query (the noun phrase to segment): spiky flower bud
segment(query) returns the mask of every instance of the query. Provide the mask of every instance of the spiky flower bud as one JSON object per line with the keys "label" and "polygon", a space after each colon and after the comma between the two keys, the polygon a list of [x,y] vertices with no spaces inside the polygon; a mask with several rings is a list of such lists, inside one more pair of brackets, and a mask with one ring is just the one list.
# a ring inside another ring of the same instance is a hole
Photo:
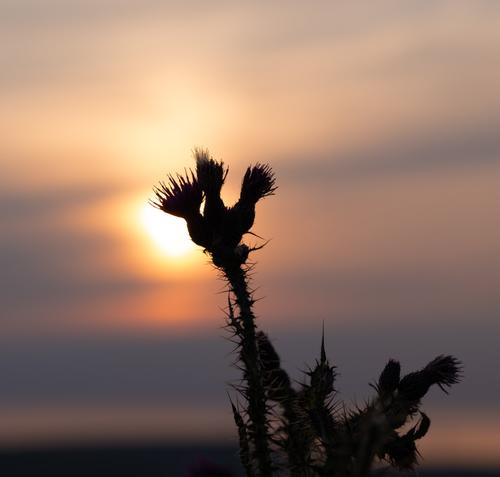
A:
{"label": "spiky flower bud", "polygon": [[[245,263],[251,248],[241,243],[243,235],[251,230],[255,216],[255,205],[258,200],[272,194],[276,188],[273,172],[269,166],[260,164],[248,168],[243,179],[240,198],[233,208],[227,209],[221,197],[221,190],[226,178],[228,171],[223,162],[214,160],[206,149],[194,149],[196,164],[196,176],[192,172],[186,175],[168,176],[168,180],[153,189],[156,197],[150,204],[169,214],[183,218],[187,221],[188,229],[192,240],[211,254],[214,264],[219,267],[229,266],[238,266]],[[204,198],[203,214],[199,211]]]}
{"label": "spiky flower bud", "polygon": [[265,332],[259,331],[256,336],[257,340],[259,354],[264,375],[264,383],[270,399],[281,401],[289,397],[291,390],[291,384],[289,376],[281,367],[280,358]]}
{"label": "spiky flower bud", "polygon": [[306,373],[310,378],[310,389],[315,398],[319,402],[324,400],[330,394],[334,391],[334,381],[336,376],[335,367],[330,365],[327,359],[325,350],[324,339],[324,335],[323,333],[321,344],[320,361],[316,361],[316,366],[310,371]]}
{"label": "spiky flower bud", "polygon": [[195,149],[194,153],[196,161],[196,171],[197,179],[205,196],[205,202],[203,214],[208,225],[212,230],[214,235],[220,235],[224,227],[225,219],[227,210],[222,200],[220,195],[228,170],[224,167],[224,163],[216,161],[210,156],[208,150],[200,149]]}
{"label": "spiky flower bud", "polygon": [[235,206],[230,209],[230,217],[231,227],[234,229],[235,237],[240,237],[249,231],[253,225],[255,218],[255,205],[260,199],[273,194],[276,189],[274,174],[269,165],[257,164],[248,168],[244,176],[239,199]]}
{"label": "spiky flower bud", "polygon": [[196,162],[196,172],[197,178],[204,193],[208,195],[220,195],[221,190],[228,172],[228,169],[224,167],[224,163],[221,161],[215,161],[207,149],[197,149],[194,150],[194,155]]}
{"label": "spiky flower bud", "polygon": [[183,176],[178,174],[176,178],[168,174],[168,182],[160,182],[159,186],[153,188],[156,198],[149,202],[155,207],[166,213],[186,219],[188,231],[193,242],[205,248],[209,246],[211,239],[211,235],[210,230],[206,227],[206,222],[200,211],[203,195],[200,185],[192,172]]}
{"label": "spiky flower bud", "polygon": [[436,358],[420,371],[410,373],[401,379],[398,389],[400,395],[409,401],[418,401],[424,396],[432,385],[436,384],[445,392],[447,392],[446,387],[459,382],[460,378],[461,365],[459,361],[452,356],[445,356],[441,355]]}
{"label": "spiky flower bud", "polygon": [[199,212],[202,200],[202,190],[199,183],[193,173],[184,176],[178,174],[176,179],[173,175],[168,175],[168,182],[160,182],[159,186],[153,188],[156,198],[155,200],[151,200],[150,203],[157,208],[169,214],[186,219]]}
{"label": "spiky flower bud", "polygon": [[259,163],[252,167],[248,167],[243,179],[240,197],[240,200],[249,203],[254,203],[265,197],[273,194],[276,189],[275,184],[275,179],[274,174],[270,166],[266,164],[261,164]]}
{"label": "spiky flower bud", "polygon": [[446,389],[459,382],[461,377],[462,366],[459,360],[452,356],[439,355],[424,368],[424,372],[428,373],[429,377],[433,384],[437,384],[445,393],[449,392]]}
{"label": "spiky flower bud", "polygon": [[377,389],[380,395],[384,396],[389,395],[394,392],[397,388],[400,381],[400,371],[401,367],[399,362],[395,360],[391,359],[386,365],[383,370],[379,378],[378,382]]}

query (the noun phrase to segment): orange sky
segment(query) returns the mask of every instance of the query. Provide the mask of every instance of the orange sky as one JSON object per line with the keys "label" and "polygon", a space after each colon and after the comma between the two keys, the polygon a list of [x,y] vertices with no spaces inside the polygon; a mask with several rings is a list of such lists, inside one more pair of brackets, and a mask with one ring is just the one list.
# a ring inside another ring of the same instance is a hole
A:
{"label": "orange sky", "polygon": [[[500,262],[500,159],[499,32],[500,8],[488,1],[392,2],[306,5],[300,2],[254,2],[246,4],[219,1],[208,7],[204,2],[8,1],[0,5],[0,132],[0,217],[1,341],[18,343],[19,357],[27,344],[57,337],[78,341],[80,336],[137,336],[139,341],[152,332],[180,342],[202,336],[219,337],[224,286],[199,249],[174,258],[164,251],[143,219],[151,188],[170,173],[192,166],[191,149],[203,145],[231,166],[224,197],[230,202],[236,199],[242,174],[249,163],[269,162],[277,173],[278,193],[259,205],[255,232],[272,241],[258,255],[259,315],[273,335],[308,330],[307,356],[290,345],[289,367],[296,369],[312,358],[323,320],[334,343],[336,334],[362,337],[361,359],[384,359],[401,352],[418,367],[433,357],[430,353],[453,352],[466,362],[468,380],[457,389],[456,407],[472,416],[478,407],[499,418],[500,381],[490,376],[488,366],[500,359],[498,352],[484,349],[483,343],[498,333]],[[34,383],[16,383],[11,397],[0,400],[0,409],[8,409],[17,392],[44,393]],[[331,355],[343,362],[343,374],[355,373],[347,347]],[[13,351],[11,364],[0,369],[0,376],[16,373],[18,355]],[[485,418],[473,433],[492,435]],[[58,365],[46,366],[60,387]],[[224,407],[224,393],[212,402],[215,410]],[[395,338],[381,340],[371,339],[381,330]],[[426,347],[426,334],[442,339]],[[64,405],[76,405],[70,391]],[[445,401],[453,407],[455,395]]]}

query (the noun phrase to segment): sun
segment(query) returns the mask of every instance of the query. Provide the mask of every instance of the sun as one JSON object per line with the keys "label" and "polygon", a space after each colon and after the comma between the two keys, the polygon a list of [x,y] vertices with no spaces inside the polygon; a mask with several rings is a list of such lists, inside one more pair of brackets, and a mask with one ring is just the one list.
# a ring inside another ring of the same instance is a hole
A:
{"label": "sun", "polygon": [[142,210],[142,221],[146,230],[152,239],[160,248],[165,253],[169,256],[175,258],[183,257],[191,253],[195,248],[194,244],[191,242],[184,219],[172,216],[161,211],[146,203]]}

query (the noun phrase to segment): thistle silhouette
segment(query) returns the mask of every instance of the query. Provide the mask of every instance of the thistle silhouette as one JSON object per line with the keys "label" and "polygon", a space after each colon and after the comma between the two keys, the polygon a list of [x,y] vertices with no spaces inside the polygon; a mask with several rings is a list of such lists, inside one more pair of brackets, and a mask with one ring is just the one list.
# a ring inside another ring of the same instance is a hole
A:
{"label": "thistle silhouette", "polygon": [[[335,385],[336,372],[327,359],[323,336],[319,359],[305,374],[305,382],[297,389],[293,387],[287,373],[281,366],[280,358],[267,335],[258,329],[253,309],[254,301],[247,276],[253,265],[248,261],[250,253],[262,247],[251,248],[242,241],[254,224],[256,204],[262,199],[275,193],[276,188],[274,173],[268,165],[257,164],[248,168],[244,176],[238,201],[231,208],[225,205],[220,194],[228,173],[223,162],[214,160],[207,150],[195,149],[196,169],[177,176],[168,175],[167,181],[154,188],[155,197],[150,203],[165,212],[185,219],[191,239],[209,255],[214,266],[220,270],[228,285],[227,327],[236,346],[237,360],[236,365],[242,372],[242,384],[233,386],[240,396],[237,402],[230,401],[238,432],[241,462],[248,477],[268,477],[280,475],[295,477],[365,477],[375,462],[384,462],[399,470],[415,469],[419,455],[415,442],[425,436],[430,426],[430,419],[421,410],[421,400],[433,384],[445,391],[460,380],[462,364],[453,356],[438,356],[422,369],[401,377],[401,364],[391,358],[373,387],[376,393],[363,407],[349,410],[337,399]],[[406,433],[400,429],[416,418],[417,422]]]}

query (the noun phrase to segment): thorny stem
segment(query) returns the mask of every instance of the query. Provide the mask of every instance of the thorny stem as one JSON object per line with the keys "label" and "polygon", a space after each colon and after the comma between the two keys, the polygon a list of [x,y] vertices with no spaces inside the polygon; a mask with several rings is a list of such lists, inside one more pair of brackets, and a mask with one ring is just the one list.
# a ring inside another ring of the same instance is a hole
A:
{"label": "thorny stem", "polygon": [[241,356],[245,369],[246,377],[248,384],[247,396],[248,402],[248,415],[251,421],[250,429],[254,439],[255,453],[260,477],[272,477],[272,469],[269,445],[268,423],[266,418],[267,410],[262,368],[257,347],[255,317],[252,308],[253,303],[245,272],[241,265],[229,264],[221,267],[229,283],[239,309],[243,335],[241,337]]}
{"label": "thorny stem", "polygon": [[304,432],[304,424],[299,417],[294,407],[296,396],[294,392],[281,403],[283,407],[283,416],[287,423],[286,436],[287,434],[287,452],[290,469],[290,477],[305,477],[312,475],[308,468],[309,452],[310,444],[307,432]]}
{"label": "thorny stem", "polygon": [[248,436],[248,432],[247,427],[238,409],[230,399],[233,413],[233,417],[237,426],[238,430],[239,442],[240,448],[239,453],[241,462],[245,470],[247,477],[255,477],[252,462],[250,455],[250,450]]}

